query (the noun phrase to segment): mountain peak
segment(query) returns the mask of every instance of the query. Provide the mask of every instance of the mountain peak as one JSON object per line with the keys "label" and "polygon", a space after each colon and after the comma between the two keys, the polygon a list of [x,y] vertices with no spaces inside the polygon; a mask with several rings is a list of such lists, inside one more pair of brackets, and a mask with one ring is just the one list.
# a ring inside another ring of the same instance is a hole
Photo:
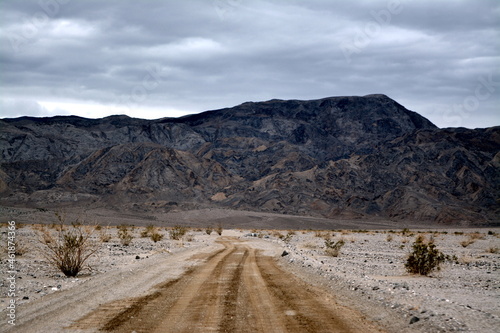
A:
{"label": "mountain peak", "polygon": [[3,119],[0,123],[2,127],[0,178],[0,205],[32,205],[39,207],[63,205],[66,201],[83,205],[102,204],[119,205],[122,211],[139,206],[165,210],[171,209],[167,202],[175,202],[176,209],[199,207],[216,207],[319,216],[334,218],[354,217],[427,220],[450,223],[468,223],[498,220],[500,188],[497,149],[500,145],[500,127],[484,130],[450,129],[440,130],[428,120],[381,93],[363,96],[344,96],[310,100],[273,100],[262,102],[249,102],[233,107],[172,119],[145,120],[119,115],[98,119],[68,117]]}

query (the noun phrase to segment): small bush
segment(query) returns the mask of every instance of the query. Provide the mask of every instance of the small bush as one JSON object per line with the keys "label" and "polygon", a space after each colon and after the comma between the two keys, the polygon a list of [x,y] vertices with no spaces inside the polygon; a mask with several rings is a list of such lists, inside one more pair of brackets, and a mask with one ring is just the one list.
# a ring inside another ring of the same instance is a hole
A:
{"label": "small bush", "polygon": [[111,235],[101,229],[99,233],[99,237],[101,242],[105,242],[106,243],[110,241],[112,237],[111,236]]}
{"label": "small bush", "polygon": [[118,236],[122,245],[125,246],[126,246],[130,245],[131,241],[132,241],[133,237],[127,226],[123,225],[118,227]]}
{"label": "small bush", "polygon": [[447,258],[443,253],[436,249],[436,245],[432,241],[426,242],[424,236],[418,236],[415,242],[412,246],[413,250],[410,254],[405,265],[406,270],[410,273],[414,274],[418,274],[427,276],[429,273],[435,269],[440,270],[440,264],[446,260]]}
{"label": "small bush", "polygon": [[289,232],[288,232],[286,236],[280,235],[280,237],[278,237],[286,243],[289,243],[290,241],[293,237],[294,234],[295,236],[295,233]]}
{"label": "small bush", "polygon": [[56,229],[56,235],[47,231],[43,231],[39,241],[43,246],[44,250],[43,254],[50,263],[68,277],[74,277],[83,269],[85,264],[89,258],[97,252],[98,248],[97,243],[92,240],[92,228],[87,226],[83,226],[77,222],[68,228],[63,225],[64,219],[61,215],[57,215],[60,221],[59,225]]}
{"label": "small bush", "polygon": [[466,239],[460,242],[460,245],[465,248],[474,243],[476,241],[470,238],[469,238],[467,239]]}
{"label": "small bush", "polygon": [[209,226],[205,228],[205,233],[206,231],[207,235],[209,235],[213,232],[213,228],[210,226]]}
{"label": "small bush", "polygon": [[164,237],[164,235],[159,233],[158,231],[154,230],[150,235],[151,240],[156,243],[156,242],[161,241]]}
{"label": "small bush", "polygon": [[178,225],[169,230],[170,238],[174,240],[179,240],[186,234],[187,230],[188,229],[182,226]]}
{"label": "small bush", "polygon": [[155,227],[152,225],[147,225],[146,228],[141,231],[140,236],[143,238],[151,237],[149,236],[155,231]]}
{"label": "small bush", "polygon": [[344,239],[340,239],[340,240],[336,242],[332,240],[328,239],[325,239],[325,245],[326,249],[325,250],[326,254],[331,256],[334,257],[339,257],[341,248],[345,245],[345,243]]}
{"label": "small bush", "polygon": [[220,236],[222,235],[223,229],[222,225],[220,223],[215,229],[216,233]]}
{"label": "small bush", "polygon": [[494,254],[500,253],[498,252],[500,251],[498,247],[489,247],[487,250],[487,252]]}

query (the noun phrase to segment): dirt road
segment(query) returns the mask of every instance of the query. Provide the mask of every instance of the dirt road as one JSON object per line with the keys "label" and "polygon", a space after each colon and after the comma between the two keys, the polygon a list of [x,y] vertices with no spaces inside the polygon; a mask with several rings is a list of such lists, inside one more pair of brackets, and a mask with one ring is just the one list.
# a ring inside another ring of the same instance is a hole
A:
{"label": "dirt road", "polygon": [[263,255],[249,244],[236,239],[225,237],[218,241],[225,247],[223,249],[206,255],[205,263],[189,270],[179,278],[161,284],[149,294],[142,297],[106,304],[78,321],[72,328],[85,330],[94,328],[110,332],[265,332],[380,332],[375,327],[353,311],[338,305],[325,294],[301,281],[279,268],[273,258]]}

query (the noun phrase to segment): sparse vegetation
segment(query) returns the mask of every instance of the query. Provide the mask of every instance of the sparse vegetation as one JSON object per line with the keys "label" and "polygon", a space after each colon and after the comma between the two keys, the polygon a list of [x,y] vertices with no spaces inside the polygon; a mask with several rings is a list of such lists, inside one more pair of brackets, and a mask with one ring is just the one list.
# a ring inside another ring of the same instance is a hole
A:
{"label": "sparse vegetation", "polygon": [[213,232],[213,228],[210,226],[209,226],[205,228],[205,233],[206,231],[207,235],[209,235]]}
{"label": "sparse vegetation", "polygon": [[468,234],[468,238],[460,242],[460,245],[465,248],[474,243],[475,243],[475,241],[480,239],[484,239],[484,235],[478,232],[474,232],[476,233],[472,233]]}
{"label": "sparse vegetation", "polygon": [[295,232],[288,232],[284,237],[282,234],[278,237],[286,243],[289,243],[294,235],[295,235]]}
{"label": "sparse vegetation", "polygon": [[345,245],[345,243],[344,239],[341,239],[336,242],[333,240],[329,239],[325,239],[325,251],[327,255],[334,257],[339,257],[341,248]]}
{"label": "sparse vegetation", "polygon": [[99,235],[100,241],[106,243],[110,241],[112,237],[111,236],[111,235],[104,230],[102,229],[99,230]]}
{"label": "sparse vegetation", "polygon": [[150,237],[155,231],[155,227],[152,225],[147,225],[145,229],[141,231],[141,237],[144,238]]}
{"label": "sparse vegetation", "polygon": [[487,250],[488,253],[496,254],[500,252],[500,249],[497,247],[489,247]]}
{"label": "sparse vegetation", "polygon": [[125,246],[131,245],[130,244],[133,238],[133,236],[126,225],[122,225],[118,227],[118,236],[122,245]]}
{"label": "sparse vegetation", "polygon": [[220,236],[222,235],[223,229],[222,225],[220,223],[215,229],[216,233]]}
{"label": "sparse vegetation", "polygon": [[64,216],[61,214],[56,214],[59,222],[54,235],[53,232],[43,230],[39,241],[42,245],[44,250],[43,255],[50,263],[68,277],[74,277],[81,271],[89,258],[96,253],[98,249],[98,245],[92,238],[92,227],[81,225],[78,221],[73,223],[71,227],[64,226]]}
{"label": "sparse vegetation", "polygon": [[179,225],[177,225],[172,228],[169,231],[170,238],[174,240],[179,240],[186,234],[187,230],[187,228]]}
{"label": "sparse vegetation", "polygon": [[155,229],[150,233],[150,237],[152,241],[156,243],[156,242],[161,241],[164,237],[164,235],[158,232],[159,231]]}
{"label": "sparse vegetation", "polygon": [[414,274],[418,274],[427,276],[429,273],[435,269],[439,270],[441,265],[447,258],[444,254],[437,249],[435,244],[434,244],[433,240],[427,241],[425,239],[422,235],[419,235],[412,246],[413,250],[410,254],[405,265],[408,272]]}

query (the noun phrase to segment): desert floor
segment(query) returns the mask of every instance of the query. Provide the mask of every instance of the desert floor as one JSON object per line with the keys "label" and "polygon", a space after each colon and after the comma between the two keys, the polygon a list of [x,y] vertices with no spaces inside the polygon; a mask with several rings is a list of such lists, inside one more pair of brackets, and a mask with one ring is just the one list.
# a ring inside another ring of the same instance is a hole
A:
{"label": "desert floor", "polygon": [[[2,224],[0,331],[5,332],[355,332],[498,332],[500,328],[500,228],[447,228],[432,226],[405,225],[404,233],[401,226],[391,221],[354,222],[342,221],[329,225],[327,220],[217,211],[200,211],[169,216],[173,220],[165,221],[155,218],[140,221],[112,216],[92,215],[101,225],[88,228],[97,249],[96,255],[90,258],[87,267],[76,277],[67,277],[49,264],[44,256],[45,248],[39,241],[45,232],[56,236],[53,212],[24,210],[15,210],[15,215],[8,218],[16,221],[15,237],[16,251],[13,275],[8,258],[8,224]],[[438,249],[448,256],[456,256],[427,277],[406,273],[404,265],[417,236],[433,239]],[[345,242],[336,258],[325,251],[325,239]],[[191,226],[180,240],[171,239],[169,231],[176,223]],[[156,231],[164,236],[158,243],[142,235],[147,224],[156,224]],[[129,245],[122,245],[117,226],[126,223],[132,238]],[[9,304],[15,299],[15,325],[8,324]],[[222,236],[213,231],[208,235],[205,226],[223,224]],[[12,280],[7,279],[15,275],[15,296],[8,295]],[[308,222],[320,231],[294,227]],[[270,225],[296,228],[263,228]]]}

